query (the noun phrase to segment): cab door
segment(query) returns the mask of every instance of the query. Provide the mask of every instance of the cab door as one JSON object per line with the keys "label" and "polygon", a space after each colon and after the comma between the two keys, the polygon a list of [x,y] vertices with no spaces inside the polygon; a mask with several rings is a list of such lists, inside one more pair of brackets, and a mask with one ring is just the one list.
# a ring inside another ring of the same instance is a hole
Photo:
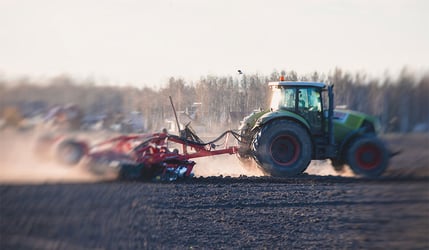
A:
{"label": "cab door", "polygon": [[297,92],[297,113],[306,119],[311,126],[312,134],[323,134],[322,103],[320,91],[318,88],[310,87],[305,88],[299,88]]}

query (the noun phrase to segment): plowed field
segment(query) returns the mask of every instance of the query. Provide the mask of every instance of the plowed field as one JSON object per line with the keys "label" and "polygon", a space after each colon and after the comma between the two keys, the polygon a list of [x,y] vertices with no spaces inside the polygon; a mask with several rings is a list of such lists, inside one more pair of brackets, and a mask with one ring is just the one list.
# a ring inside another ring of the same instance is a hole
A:
{"label": "plowed field", "polygon": [[[429,186],[427,154],[426,149],[418,154],[411,149],[402,154],[402,158],[395,159],[385,176],[376,180],[342,176],[321,176],[311,173],[295,178],[281,179],[261,176],[247,177],[223,177],[218,175],[214,177],[198,177],[187,181],[168,183],[101,181],[89,179],[48,178],[45,182],[37,175],[35,183],[28,180],[37,170],[29,171],[21,181],[12,181],[6,177],[6,165],[10,171],[11,161],[2,165],[0,192],[0,249],[227,249],[248,248],[287,249],[296,248],[315,249],[356,248],[369,249],[429,249]],[[214,163],[221,169],[236,168],[222,161]],[[390,141],[398,140],[404,145],[408,145],[402,138],[392,137]],[[428,149],[425,138],[419,145]]]}

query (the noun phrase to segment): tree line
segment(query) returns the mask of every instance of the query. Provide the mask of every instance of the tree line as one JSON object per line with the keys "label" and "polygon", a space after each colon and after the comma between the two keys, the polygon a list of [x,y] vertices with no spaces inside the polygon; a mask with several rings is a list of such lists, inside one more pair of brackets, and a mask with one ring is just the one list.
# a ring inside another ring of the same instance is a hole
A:
{"label": "tree line", "polygon": [[187,81],[182,78],[171,77],[164,85],[157,88],[145,86],[105,86],[90,80],[77,80],[69,76],[63,75],[44,80],[25,78],[14,80],[0,78],[0,110],[12,105],[43,103],[45,107],[51,107],[56,105],[77,104],[87,114],[100,114],[123,113],[134,111],[139,111],[143,114],[148,130],[153,131],[162,128],[165,124],[165,120],[173,117],[172,109],[169,100],[169,95],[173,98],[176,110],[185,111],[194,104],[198,102],[198,119],[209,129],[219,129],[238,128],[239,120],[257,108],[267,108],[270,92],[267,83],[271,81],[277,81],[281,75],[285,75],[286,80],[319,81],[334,85],[335,97],[335,104],[376,116],[380,119],[384,132],[408,132],[418,129],[427,131],[429,124],[429,74],[418,77],[404,69],[396,79],[387,76],[383,80],[370,78],[363,74],[352,74],[336,68],[332,73],[326,74],[314,73],[301,76],[294,71],[273,71],[270,75],[250,74],[242,74],[234,76],[204,76],[196,81]]}

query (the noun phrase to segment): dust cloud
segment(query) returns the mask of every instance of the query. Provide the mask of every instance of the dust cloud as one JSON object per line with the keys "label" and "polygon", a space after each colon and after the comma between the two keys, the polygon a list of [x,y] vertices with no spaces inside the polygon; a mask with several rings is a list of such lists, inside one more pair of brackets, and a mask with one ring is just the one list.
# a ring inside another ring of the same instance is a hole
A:
{"label": "dust cloud", "polygon": [[355,175],[350,168],[346,165],[344,167],[342,171],[340,172],[336,172],[332,166],[330,162],[330,160],[314,160],[316,161],[312,161],[308,167],[305,172],[311,175],[326,176],[336,176],[351,177],[355,177]]}
{"label": "dust cloud", "polygon": [[242,165],[235,155],[219,155],[215,156],[193,159],[197,163],[194,168],[194,172],[195,176],[207,177],[210,176],[223,176],[238,177],[243,175],[248,176],[263,176],[262,171],[257,168],[256,165]]}
{"label": "dust cloud", "polygon": [[[0,183],[14,184],[31,183],[31,184],[46,183],[71,182],[92,182],[106,179],[91,174],[81,165],[69,167],[61,165],[55,161],[53,151],[55,144],[44,155],[34,152],[38,149],[35,142],[44,134],[39,132],[19,132],[12,130],[0,131]],[[221,155],[217,156],[199,158],[193,159],[196,163],[194,170],[195,177],[222,176],[238,177],[241,176],[263,176],[264,174],[256,165],[253,161],[249,164],[242,164],[235,155]],[[305,172],[312,175],[354,176],[352,172],[349,168],[345,168],[343,173],[337,173],[331,166],[329,161],[313,161]]]}
{"label": "dust cloud", "polygon": [[[194,160],[197,164],[194,168],[194,172],[195,176],[207,177],[210,176],[223,176],[238,177],[243,175],[246,176],[264,176],[264,173],[259,169],[254,161],[250,164],[245,165],[239,161],[235,155],[220,155],[211,157],[198,158]],[[328,160],[324,161],[312,161],[305,172],[310,175],[327,176],[334,176],[353,177],[355,176],[349,167],[345,166],[342,172],[336,172]]]}
{"label": "dust cloud", "polygon": [[42,135],[36,132],[19,132],[12,130],[0,131],[0,183],[14,184],[31,183],[31,184],[44,183],[71,182],[89,182],[96,181],[97,178],[88,173],[80,166],[63,166],[55,162],[52,150],[48,150],[47,154],[43,156],[35,153],[37,140]]}

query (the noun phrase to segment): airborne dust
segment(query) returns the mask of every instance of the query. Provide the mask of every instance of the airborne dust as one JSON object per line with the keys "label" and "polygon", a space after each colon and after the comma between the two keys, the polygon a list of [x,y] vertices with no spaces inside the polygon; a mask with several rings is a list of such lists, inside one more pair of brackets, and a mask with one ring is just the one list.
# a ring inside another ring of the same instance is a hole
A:
{"label": "airborne dust", "polygon": [[36,154],[36,140],[42,135],[36,132],[32,133],[27,132],[19,133],[13,130],[8,130],[0,132],[0,183],[44,183],[67,182],[88,182],[95,181],[98,179],[85,171],[80,166],[72,167],[62,166],[54,161],[52,149],[48,149],[45,155]]}
{"label": "airborne dust", "polygon": [[[91,182],[105,180],[91,174],[86,171],[82,164],[77,166],[63,166],[56,161],[54,155],[55,143],[41,155],[37,150],[37,146],[36,141],[44,134],[41,132],[18,132],[14,130],[0,131],[0,183],[47,183],[70,182]],[[222,176],[238,177],[241,176],[263,176],[262,171],[257,168],[254,164],[248,166],[241,164],[235,155],[220,155],[216,156],[193,159],[197,163],[194,168],[195,177]],[[332,168],[328,161],[314,161],[305,173],[317,175],[339,175]],[[353,176],[352,172],[346,169],[342,176]],[[96,136],[91,136],[90,142]],[[102,137],[105,139],[106,135]]]}

